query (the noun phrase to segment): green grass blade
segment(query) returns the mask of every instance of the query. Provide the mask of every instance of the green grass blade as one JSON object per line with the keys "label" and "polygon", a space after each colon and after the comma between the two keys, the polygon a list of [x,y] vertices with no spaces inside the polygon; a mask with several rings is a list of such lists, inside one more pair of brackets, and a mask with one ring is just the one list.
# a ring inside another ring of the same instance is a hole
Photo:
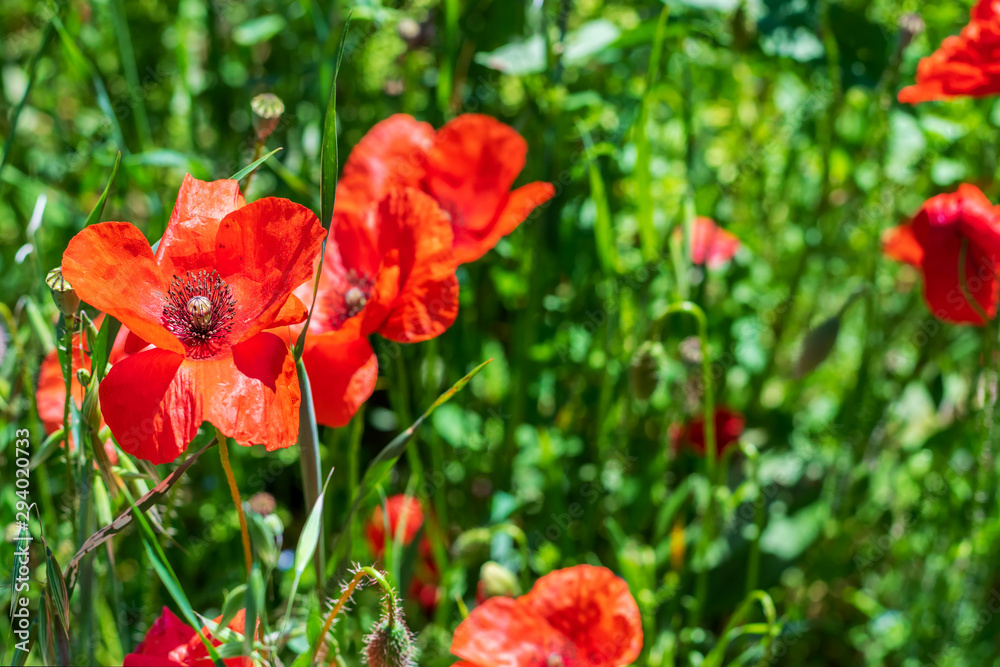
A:
{"label": "green grass blade", "polygon": [[278,147],[240,170],[230,177],[231,180],[240,180],[247,176],[276,153],[282,150],[282,147]]}
{"label": "green grass blade", "polygon": [[[331,226],[336,193],[339,163],[337,139],[336,102],[336,85],[340,70],[351,20],[349,13],[342,34],[337,59],[324,119],[321,147],[320,220],[324,228],[329,231]],[[295,359],[301,358],[314,307],[324,260],[328,234],[322,242],[319,264],[314,281],[313,298],[305,323],[293,349]]]}
{"label": "green grass blade", "polygon": [[85,227],[99,222],[104,210],[109,193],[116,177],[121,159],[121,151],[118,151],[112,173],[104,190],[101,196],[89,214],[84,224]]}
{"label": "green grass blade", "polygon": [[637,192],[638,216],[638,224],[643,258],[648,262],[655,261],[659,251],[660,245],[654,225],[651,168],[651,149],[647,129],[650,100],[658,72],[669,12],[669,6],[664,6],[658,21],[646,76],[645,88],[635,126],[634,142],[636,147],[636,162],[635,173]]}

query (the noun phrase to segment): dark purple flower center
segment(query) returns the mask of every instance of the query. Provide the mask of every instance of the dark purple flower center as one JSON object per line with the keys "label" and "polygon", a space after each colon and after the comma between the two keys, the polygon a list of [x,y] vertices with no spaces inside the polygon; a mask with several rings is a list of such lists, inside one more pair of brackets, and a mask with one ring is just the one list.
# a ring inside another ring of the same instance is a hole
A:
{"label": "dark purple flower center", "polygon": [[330,319],[333,328],[339,328],[343,323],[363,310],[370,297],[374,282],[371,278],[358,272],[354,269],[348,269],[341,290],[330,293],[327,305],[331,314]]}
{"label": "dark purple flower center", "polygon": [[236,302],[231,289],[215,271],[202,270],[197,272],[188,272],[183,276],[174,276],[167,293],[167,302],[163,309],[162,320],[164,326],[180,340],[191,357],[203,358],[215,355],[231,330],[236,307]]}

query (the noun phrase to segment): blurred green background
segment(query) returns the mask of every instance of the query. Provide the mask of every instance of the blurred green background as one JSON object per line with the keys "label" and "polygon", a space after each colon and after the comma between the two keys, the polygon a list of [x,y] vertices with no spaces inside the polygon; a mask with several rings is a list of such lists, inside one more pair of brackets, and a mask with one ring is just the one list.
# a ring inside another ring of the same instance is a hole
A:
{"label": "blurred green background", "polygon": [[[995,201],[999,107],[990,98],[901,107],[894,93],[912,82],[917,61],[966,23],[970,2],[861,0],[672,0],[658,49],[654,49],[663,2],[428,0],[394,2],[73,0],[63,3],[4,0],[0,15],[0,132],[5,140],[0,185],[0,296],[4,309],[0,370],[2,517],[13,521],[13,429],[31,427],[35,444],[43,439],[32,398],[38,366],[54,336],[56,313],[42,281],[101,194],[119,150],[122,163],[102,218],[135,222],[153,241],[162,233],[182,177],[227,178],[253,159],[250,99],[261,91],[278,94],[287,110],[267,146],[284,148],[255,174],[247,198],[285,196],[317,210],[322,113],[347,12],[354,11],[337,88],[341,160],[373,124],[399,111],[438,125],[463,112],[489,113],[518,129],[531,146],[520,182],[546,180],[557,184],[557,196],[479,262],[461,267],[461,309],[457,323],[438,340],[406,347],[378,340],[381,386],[351,427],[322,433],[324,470],[335,467],[326,516],[328,535],[341,531],[352,476],[441,392],[485,358],[496,360],[419,432],[415,445],[426,474],[415,487],[404,458],[385,493],[416,492],[451,547],[435,614],[407,605],[425,653],[420,665],[448,665],[449,634],[460,619],[456,596],[472,605],[482,562],[494,559],[519,574],[523,587],[554,568],[585,562],[605,564],[626,578],[644,614],[645,649],[639,665],[699,664],[746,593],[752,540],[760,538],[759,586],[771,594],[784,627],[767,665],[1000,665],[997,495],[993,443],[983,442],[981,404],[984,330],[938,323],[921,302],[919,274],[880,256],[880,233],[913,214],[926,198],[971,181]],[[195,607],[210,617],[243,576],[239,528],[215,453],[198,460],[160,509],[167,536],[160,540]],[[691,613],[707,484],[698,458],[671,445],[670,427],[699,413],[704,388],[687,339],[698,332],[690,318],[663,313],[678,298],[691,298],[707,312],[716,402],[746,414],[745,447],[725,460],[716,535],[710,547],[707,608],[696,626]],[[115,539],[113,564],[99,551],[95,600],[93,656],[107,665],[131,650],[169,597],[156,581],[134,531]],[[296,448],[272,454],[238,447],[231,449],[244,498],[263,490],[275,497],[286,549],[293,549],[305,518]],[[671,240],[686,216],[709,215],[743,242],[739,255],[723,269],[694,268]],[[46,539],[62,565],[76,552],[59,456],[34,471],[35,490],[46,476]],[[803,338],[863,288],[864,294],[843,313],[835,346],[821,367],[801,379],[794,374]],[[360,638],[377,613],[377,595],[367,591],[335,631],[347,664],[358,664]],[[759,633],[748,632],[727,654],[729,661],[760,659]],[[904,48],[899,19],[918,11],[927,27]],[[270,589],[272,615],[281,611],[291,578],[280,569]],[[371,563],[361,532],[372,505],[355,521],[352,559]],[[402,555],[398,582],[405,592],[418,558],[415,545]],[[508,523],[526,535],[526,552],[511,538]],[[360,437],[360,461],[350,459],[353,437]]]}

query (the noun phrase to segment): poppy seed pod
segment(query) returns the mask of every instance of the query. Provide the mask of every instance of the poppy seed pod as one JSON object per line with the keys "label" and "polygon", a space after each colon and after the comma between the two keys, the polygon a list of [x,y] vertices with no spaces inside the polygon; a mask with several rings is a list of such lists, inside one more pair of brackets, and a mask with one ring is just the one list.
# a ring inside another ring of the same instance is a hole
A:
{"label": "poppy seed pod", "polygon": [[367,664],[373,667],[416,667],[416,649],[413,635],[406,625],[395,599],[391,597],[387,598],[383,616],[374,627],[369,635],[365,637],[365,657]]}
{"label": "poppy seed pod", "polygon": [[254,97],[251,101],[251,107],[253,114],[253,125],[258,141],[263,142],[273,133],[285,109],[283,101],[275,95],[270,93],[264,93]]}
{"label": "poppy seed pod", "polygon": [[69,317],[75,314],[80,304],[80,299],[68,281],[63,277],[61,267],[57,267],[47,272],[46,281],[52,295],[53,300],[60,311],[63,315]]}
{"label": "poppy seed pod", "polygon": [[810,331],[805,337],[796,369],[796,377],[801,378],[810,373],[824,361],[835,346],[839,332],[840,324],[840,316],[834,316]]}

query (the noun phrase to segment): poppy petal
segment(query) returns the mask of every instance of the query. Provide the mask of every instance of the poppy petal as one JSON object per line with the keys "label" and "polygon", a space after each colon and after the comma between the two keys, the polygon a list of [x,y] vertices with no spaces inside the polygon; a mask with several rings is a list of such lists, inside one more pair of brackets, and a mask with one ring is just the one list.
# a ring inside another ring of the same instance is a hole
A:
{"label": "poppy petal", "polygon": [[452,654],[471,663],[492,667],[528,667],[532,665],[546,665],[550,656],[573,656],[574,647],[568,639],[555,630],[545,619],[535,614],[518,601],[507,597],[488,598],[485,603],[475,608],[456,628],[451,645]]}
{"label": "poppy petal", "polygon": [[564,636],[570,639],[578,649],[581,662],[589,667],[617,667],[634,662],[642,650],[643,634],[639,609],[625,582],[606,568],[587,565],[579,565],[550,573],[538,580],[532,590],[518,600],[528,612],[543,619]]}
{"label": "poppy petal", "polygon": [[165,231],[157,247],[156,258],[164,275],[171,276],[213,267],[215,263],[215,241],[219,225],[226,215],[246,205],[237,181],[228,179],[208,182],[199,180],[187,174],[182,182],[173,211]]}
{"label": "poppy petal", "polygon": [[434,142],[434,131],[431,125],[416,120],[407,114],[396,114],[378,123],[355,145],[345,165],[337,187],[335,211],[351,219],[361,218],[369,208],[377,204],[390,189],[400,186],[416,186],[423,176],[426,157]]}
{"label": "poppy petal", "polygon": [[310,278],[325,233],[316,217],[309,209],[285,199],[269,197],[249,204],[226,216],[220,224],[216,240],[216,269],[231,288],[237,304],[229,339],[235,342],[245,340],[271,326],[293,290]]}
{"label": "poppy petal", "polygon": [[454,233],[454,255],[457,264],[469,263],[478,259],[492,249],[500,239],[514,231],[538,207],[551,199],[555,194],[555,189],[549,182],[532,182],[511,192],[508,199],[499,216],[497,223],[485,233],[457,226],[453,227]]}
{"label": "poppy petal", "polygon": [[[924,297],[929,309],[940,319],[957,324],[971,324],[980,326],[985,323],[968,301],[958,279],[961,240],[956,237],[952,239],[941,239],[939,243],[932,247],[925,246],[925,254],[922,265],[924,277]],[[996,264],[976,246],[970,244],[965,264],[966,289],[990,318],[995,314],[999,292],[996,277]]]}
{"label": "poppy petal", "polygon": [[298,297],[293,294],[288,297],[285,303],[277,314],[271,326],[276,328],[286,326],[302,323],[306,318],[308,314],[306,307]]}
{"label": "poppy petal", "polygon": [[195,631],[164,606],[161,615],[157,618],[147,631],[144,639],[136,648],[135,652],[126,655],[122,667],[154,667],[179,665],[183,667],[183,663],[176,660],[171,655],[180,647],[184,647],[192,636],[196,636]]}
{"label": "poppy petal", "polygon": [[309,334],[303,358],[309,379],[317,422],[330,427],[345,426],[373,392],[377,381],[378,369],[377,359],[367,338],[345,339],[336,333]]}
{"label": "poppy petal", "polygon": [[64,276],[83,301],[114,317],[130,330],[159,348],[179,352],[184,350],[180,341],[161,324],[163,306],[166,296],[167,286],[147,240],[135,226],[126,222],[105,222],[89,226],[73,237],[63,255],[62,267]]}
{"label": "poppy petal", "polygon": [[527,142],[513,128],[491,117],[477,114],[464,114],[449,122],[439,130],[428,158],[425,187],[451,216],[453,225],[481,231],[496,221],[496,214],[506,202],[511,186],[524,166],[527,152]]}
{"label": "poppy petal", "polygon": [[992,257],[993,261],[1000,260],[1000,209],[994,207],[981,190],[974,185],[962,183],[954,196],[958,199],[961,210],[960,217],[960,226],[961,232],[983,251],[986,255]]}
{"label": "poppy petal", "polygon": [[892,259],[919,267],[923,259],[924,253],[923,249],[917,241],[911,226],[907,224],[888,229],[884,233],[882,238],[883,252]]}
{"label": "poppy petal", "polygon": [[734,257],[740,246],[740,241],[736,236],[718,226],[712,219],[702,216],[697,216],[694,221],[692,236],[690,243],[690,254],[692,263],[705,266],[710,269],[719,269]]}
{"label": "poppy petal", "polygon": [[269,451],[294,445],[298,436],[298,412],[301,397],[294,362],[286,344],[275,334],[264,332],[232,347],[232,356],[202,360],[189,360],[184,363],[196,378],[204,408],[204,418],[240,444],[264,444]]}
{"label": "poppy petal", "polygon": [[132,455],[156,464],[172,462],[180,455],[195,436],[203,420],[203,403],[199,392],[194,389],[196,380],[183,356],[175,353],[154,348],[124,358],[114,365],[100,385],[99,394],[103,416],[122,449]]}
{"label": "poppy petal", "polygon": [[379,205],[382,254],[396,253],[399,260],[399,290],[387,318],[376,330],[388,339],[400,342],[419,342],[438,336],[453,323],[458,311],[458,284],[452,252],[452,230],[447,218],[433,199],[415,189],[409,188],[392,191]]}
{"label": "poppy petal", "polygon": [[[186,664],[190,667],[213,667],[213,663],[204,644],[196,633],[188,641],[186,649],[187,659]],[[245,634],[245,609],[240,609],[226,628],[240,634]],[[253,667],[253,660],[248,657],[233,657],[222,660],[225,667]],[[200,631],[216,647],[220,646],[222,642],[214,637],[208,626],[203,626]],[[221,615],[212,620],[217,624],[221,619]]]}
{"label": "poppy petal", "polygon": [[[384,551],[387,539],[393,541],[402,521],[405,519],[402,529],[401,540],[404,546],[409,545],[416,536],[423,524],[424,518],[420,501],[412,496],[398,494],[388,498],[385,503],[385,507],[379,506],[375,508],[365,528],[366,536],[370,550],[379,558]],[[388,539],[386,533],[386,524],[389,529]]]}

